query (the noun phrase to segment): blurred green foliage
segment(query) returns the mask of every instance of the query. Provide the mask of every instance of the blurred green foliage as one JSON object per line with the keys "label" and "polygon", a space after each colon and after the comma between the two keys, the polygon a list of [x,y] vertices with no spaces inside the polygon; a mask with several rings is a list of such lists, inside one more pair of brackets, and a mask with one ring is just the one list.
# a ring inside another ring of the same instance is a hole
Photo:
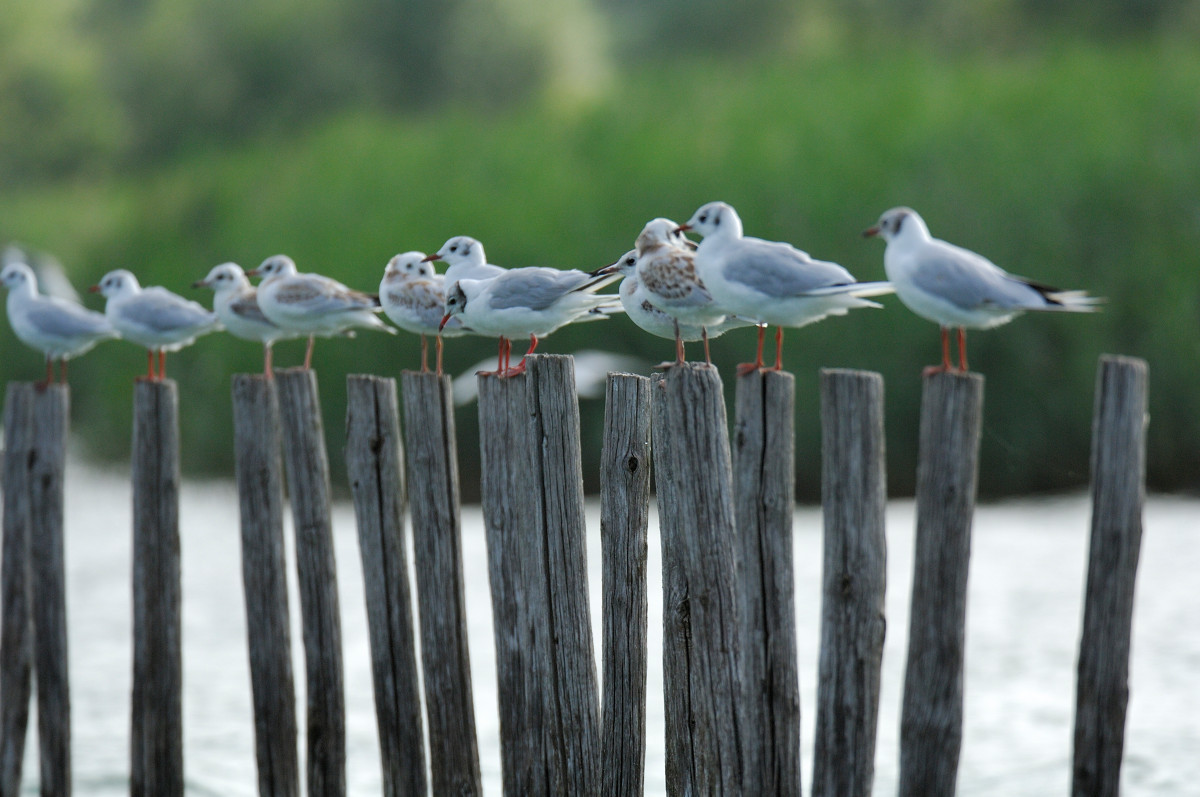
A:
{"label": "blurred green foliage", "polygon": [[[453,234],[478,236],[497,264],[594,268],[616,259],[654,215],[684,219],[703,202],[722,198],[738,207],[750,235],[790,241],[867,279],[882,279],[882,246],[857,235],[891,205],[918,207],[935,234],[984,253],[1010,271],[1109,297],[1101,315],[1025,317],[1004,328],[970,335],[972,366],[988,375],[981,491],[990,495],[1070,488],[1086,483],[1094,371],[1101,351],[1143,356],[1151,362],[1150,480],[1157,489],[1200,487],[1200,287],[1195,260],[1200,247],[1200,53],[1193,40],[1198,14],[1184,3],[1054,5],[1027,0],[787,5],[757,0],[741,20],[728,5],[575,0],[549,8],[523,0],[456,0],[444,4],[360,2],[241,3],[57,0],[36,5],[0,0],[18,23],[0,34],[1,85],[0,116],[0,241],[15,240],[58,255],[81,287],[117,266],[181,292],[219,261],[234,260],[250,267],[277,251],[361,289],[374,289],[391,254],[410,249],[434,250]],[[886,378],[890,488],[895,494],[912,491],[921,367],[938,359],[937,329],[887,298],[885,307],[788,333],[785,365],[797,374],[799,495],[819,495],[818,369],[867,367]],[[258,347],[217,334],[170,358],[169,371],[181,383],[185,468],[226,473],[232,465],[229,374],[261,367]],[[91,454],[120,460],[127,455],[132,377],[144,369],[144,354],[127,343],[113,341],[72,365],[75,428]],[[346,372],[396,373],[417,363],[418,340],[361,333],[356,340],[320,341],[316,353],[333,461],[338,463]],[[619,319],[555,332],[542,350],[613,349],[659,362],[672,347]],[[0,378],[25,380],[41,374],[39,355],[18,345],[5,325],[0,332]],[[455,374],[496,352],[493,341],[466,338],[447,342],[447,366]],[[458,418],[465,496],[478,484],[473,405]],[[754,345],[752,329],[714,341],[714,356],[726,379]],[[602,411],[599,401],[582,404],[587,479],[594,484]],[[297,362],[301,343],[277,346],[277,364]],[[1087,38],[1070,33],[1086,17]]]}

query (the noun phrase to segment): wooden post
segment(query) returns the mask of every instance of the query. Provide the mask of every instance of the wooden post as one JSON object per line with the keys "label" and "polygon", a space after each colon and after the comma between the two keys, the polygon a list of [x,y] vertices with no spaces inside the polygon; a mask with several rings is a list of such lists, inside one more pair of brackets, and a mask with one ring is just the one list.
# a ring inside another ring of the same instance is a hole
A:
{"label": "wooden post", "polygon": [[976,374],[940,373],[925,377],[919,435],[916,534],[908,648],[901,721],[899,794],[903,796],[954,795],[962,736],[963,678],[967,581],[972,517],[976,493],[984,379]]}
{"label": "wooden post", "polygon": [[870,797],[874,783],[874,760],[885,627],[886,540],[885,535],[886,484],[882,378],[878,374],[845,370],[824,370],[821,375],[824,542],[820,654],[812,788],[814,797]]}
{"label": "wooden post", "polygon": [[307,720],[307,794],[338,797],[346,793],[346,741],[341,630],[330,509],[330,480],[315,372],[300,368],[276,370],[278,400],[283,427],[284,459],[292,509],[306,666]]}
{"label": "wooden post", "polygon": [[34,447],[33,412],[35,386],[29,383],[9,383],[4,410],[3,541],[0,577],[0,797],[15,797],[19,794],[32,688],[33,644],[30,598],[29,532],[30,512],[29,458]]}
{"label": "wooden post", "polygon": [[179,523],[179,485],[180,481],[177,389],[175,381],[137,381],[134,391],[133,457],[133,569],[134,633],[131,753],[131,794],[135,797],[180,797],[183,793],[181,607],[181,581]]}
{"label": "wooden post", "polygon": [[453,400],[449,377],[406,370],[402,375],[407,483],[410,506],[422,644],[421,650],[430,754],[432,794],[482,795],[482,787],[473,702],[464,587],[460,506]]}
{"label": "wooden post", "polygon": [[479,378],[483,505],[493,600],[500,699],[502,766],[506,795],[598,794],[599,733],[597,684],[588,603],[578,411],[571,357],[548,355],[527,357],[527,374],[505,379],[488,376]]}
{"label": "wooden post", "polygon": [[1103,797],[1119,795],[1126,711],[1129,696],[1128,679],[1135,578],[1139,559],[1145,487],[1148,370],[1146,362],[1135,358],[1104,356],[1098,373],[1093,424],[1091,541],[1078,665],[1072,793],[1075,797]]}
{"label": "wooden post", "polygon": [[743,727],[743,789],[745,794],[801,795],[800,750],[800,704],[796,646],[792,530],[794,499],[794,377],[791,373],[754,371],[737,379],[733,456],[738,556],[742,569],[737,585],[740,611]]}
{"label": "wooden post", "polygon": [[646,572],[648,516],[650,489],[650,380],[627,374],[608,374],[601,474],[601,533],[603,557],[603,684],[600,795],[640,797],[644,792],[648,608]]}
{"label": "wooden post", "polygon": [[730,454],[721,381],[715,369],[703,366],[672,367],[652,388],[654,464],[661,524],[664,595],[664,699],[666,711],[666,780],[669,794],[740,794],[742,780],[738,611],[734,581],[738,567]]}
{"label": "wooden post", "polygon": [[241,526],[242,568],[246,607],[249,659],[254,709],[259,795],[285,797],[299,797],[299,759],[283,526],[283,482],[280,420],[273,381],[260,375],[238,374],[233,379],[235,454]]}
{"label": "wooden post", "polygon": [[427,794],[421,705],[404,528],[404,479],[395,380],[363,375],[347,376],[346,464],[357,520],[371,650],[376,711],[383,776],[383,794],[389,797]]}
{"label": "wooden post", "polygon": [[65,385],[53,384],[35,392],[33,411],[34,438],[28,485],[30,492],[30,570],[40,758],[40,786],[42,794],[69,797],[72,791],[70,693],[69,685],[64,544],[64,501],[63,486],[68,432],[69,392]]}

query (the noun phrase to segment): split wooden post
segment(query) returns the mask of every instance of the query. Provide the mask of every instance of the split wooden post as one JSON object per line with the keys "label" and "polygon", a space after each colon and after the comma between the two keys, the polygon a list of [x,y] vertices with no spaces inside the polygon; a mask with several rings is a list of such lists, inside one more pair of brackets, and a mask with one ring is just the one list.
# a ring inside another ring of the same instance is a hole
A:
{"label": "split wooden post", "polygon": [[34,447],[33,412],[35,386],[29,383],[8,383],[4,410],[3,543],[0,577],[0,721],[0,797],[17,797],[20,789],[32,689],[33,636],[30,582],[30,476],[28,463]]}
{"label": "split wooden post", "polygon": [[402,375],[405,444],[408,466],[405,470],[410,505],[421,636],[421,650],[430,754],[430,780],[433,794],[481,795],[482,787],[472,690],[464,584],[458,472],[453,399],[449,377],[406,370]]}
{"label": "split wooden post", "polygon": [[179,496],[180,478],[177,386],[173,380],[139,380],[134,387],[133,455],[133,564],[134,636],[131,753],[131,794],[135,797],[180,797],[183,793],[181,578],[179,523]]}
{"label": "split wooden post", "polygon": [[735,520],[730,453],[721,381],[715,368],[691,365],[671,368],[652,387],[654,465],[661,524],[664,602],[664,698],[666,713],[666,779],[669,794],[740,795],[742,778],[738,609],[735,585],[738,551],[734,543]]}
{"label": "split wooden post", "polygon": [[307,794],[340,797],[346,793],[346,739],[342,642],[330,505],[330,477],[315,372],[299,367],[274,372],[283,431],[283,450],[293,518],[306,669],[307,719],[307,753],[306,766]]}
{"label": "split wooden post", "polygon": [[737,378],[733,466],[739,559],[742,569],[737,583],[740,610],[743,728],[743,793],[800,796],[800,703],[797,658],[792,531],[794,500],[794,376],[785,372],[754,371]]}
{"label": "split wooden post", "polygon": [[648,607],[646,570],[648,518],[650,490],[650,379],[628,374],[608,374],[601,471],[601,531],[603,566],[603,676],[600,795],[639,797],[644,793]]}
{"label": "split wooden post", "polygon": [[976,493],[984,379],[978,374],[938,373],[925,376],[920,420],[917,485],[917,518],[908,646],[901,720],[899,794],[903,797],[954,795],[962,736],[966,595],[972,520]]}
{"label": "split wooden post", "polygon": [[365,375],[350,375],[347,380],[346,464],[356,515],[369,631],[376,711],[383,775],[383,794],[389,797],[427,794],[427,787],[419,678],[417,669],[411,593],[404,533],[404,478],[395,380]]}
{"label": "split wooden post", "polygon": [[598,794],[599,745],[598,694],[588,601],[579,424],[572,357],[547,355],[526,357],[527,373],[511,378],[483,376],[479,379],[483,507],[488,546],[500,698],[502,767],[505,795]]}
{"label": "split wooden post", "polygon": [[1091,538],[1078,666],[1072,789],[1074,797],[1114,797],[1119,794],[1126,712],[1129,695],[1129,665],[1135,578],[1139,560],[1145,492],[1148,369],[1146,362],[1135,358],[1104,356],[1097,377],[1093,425]]}
{"label": "split wooden post", "polygon": [[821,371],[822,445],[822,498],[824,521],[823,584],[816,725],[814,746],[813,797],[870,797],[874,784],[874,761],[885,628],[886,539],[885,534],[886,492],[883,381],[879,374],[846,370]]}
{"label": "split wooden post", "polygon": [[283,524],[283,468],[281,458],[281,427],[273,380],[260,375],[238,374],[233,378],[235,461],[239,498],[243,581],[245,594],[250,671],[255,721],[255,736],[259,794],[283,797],[300,797],[298,743]]}
{"label": "split wooden post", "polygon": [[69,797],[72,791],[70,694],[69,683],[65,562],[64,551],[64,477],[69,420],[69,391],[66,385],[52,384],[36,390],[33,405],[34,444],[29,465],[30,512],[29,543],[37,702],[41,793]]}

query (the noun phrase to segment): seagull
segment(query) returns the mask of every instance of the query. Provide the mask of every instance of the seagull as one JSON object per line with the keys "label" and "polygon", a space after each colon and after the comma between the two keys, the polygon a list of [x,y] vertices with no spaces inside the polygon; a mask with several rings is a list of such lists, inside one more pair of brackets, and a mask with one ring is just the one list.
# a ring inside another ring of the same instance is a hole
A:
{"label": "seagull", "polygon": [[738,374],[743,375],[763,368],[762,352],[764,332],[767,325],[776,325],[776,360],[772,370],[781,370],[783,327],[802,327],[831,315],[843,315],[853,308],[882,306],[865,297],[892,293],[895,289],[887,282],[859,283],[846,269],[835,263],[818,260],[789,244],[743,236],[742,222],[733,207],[723,202],[711,202],[697,210],[681,230],[692,230],[704,236],[695,253],[695,265],[700,277],[718,305],[728,312],[760,325],[756,361],[738,365]]}
{"label": "seagull", "polygon": [[[161,287],[142,288],[134,275],[127,270],[119,269],[107,273],[98,284],[90,287],[89,291],[102,294],[106,299],[105,316],[122,338],[144,346],[148,351],[148,380],[159,381],[166,378],[165,365],[167,351],[177,351],[190,344],[199,336],[220,329],[220,323],[216,316],[197,303],[183,298]],[[158,369],[156,374],[154,363],[154,352],[158,352]]]}
{"label": "seagull", "polygon": [[498,371],[481,373],[506,378],[525,371],[524,357],[516,366],[510,367],[511,338],[528,335],[531,343],[526,355],[534,353],[540,338],[573,321],[605,319],[606,313],[620,308],[619,297],[612,295],[598,295],[594,292],[617,279],[617,275],[593,276],[585,272],[541,267],[507,269],[499,276],[487,280],[461,279],[448,288],[442,327],[457,315],[468,329],[478,334],[499,337]]}
{"label": "seagull", "polygon": [[1102,300],[1079,290],[1062,291],[1009,274],[979,254],[932,237],[923,219],[911,208],[897,207],[884,212],[877,224],[864,231],[864,237],[882,236],[886,243],[884,258],[885,270],[902,302],[918,315],[939,324],[941,328],[943,357],[941,365],[926,367],[925,374],[952,371],[949,328],[958,327],[959,372],[968,371],[965,328],[985,329],[1004,324],[1026,310],[1081,312],[1095,312]]}
{"label": "seagull", "polygon": [[401,329],[421,336],[421,373],[427,373],[427,335],[436,335],[436,375],[442,375],[443,337],[463,335],[466,331],[459,319],[453,318],[439,331],[439,324],[444,314],[445,300],[445,277],[435,273],[432,264],[423,252],[412,251],[395,255],[387,264],[379,289],[380,299],[384,313]]}
{"label": "seagull", "polygon": [[193,283],[192,288],[208,287],[214,291],[214,311],[226,330],[241,339],[260,342],[264,349],[264,377],[272,379],[272,348],[275,341],[296,336],[281,328],[266,317],[257,301],[257,290],[250,282],[242,268],[236,263],[228,262],[213,267],[205,278]]}
{"label": "seagull", "polygon": [[[618,291],[626,315],[640,328],[653,335],[667,339],[676,339],[681,343],[714,338],[731,329],[753,325],[733,316],[727,316],[718,324],[706,327],[693,324],[682,323],[652,303],[637,274],[638,253],[635,249],[627,252],[613,264],[593,272],[597,276],[614,272],[622,274],[623,278]],[[683,358],[677,349],[677,363],[683,362]],[[706,347],[706,362],[710,363]]]}
{"label": "seagull", "polygon": [[285,255],[273,255],[246,276],[262,276],[258,290],[258,304],[268,319],[285,330],[298,335],[307,334],[308,342],[303,369],[309,369],[316,335],[331,336],[344,333],[356,326],[395,334],[395,329],[383,323],[376,315],[381,309],[377,298],[349,288],[336,280],[317,274],[299,273],[293,260]]}
{"label": "seagull", "polygon": [[46,379],[37,385],[43,388],[53,382],[53,360],[60,360],[61,382],[67,383],[67,360],[84,353],[103,340],[117,337],[117,332],[102,313],[89,310],[76,303],[57,297],[40,295],[33,269],[24,262],[11,261],[0,272],[0,282],[8,289],[7,312],[10,323],[17,337],[24,343],[43,352],[46,362]]}
{"label": "seagull", "polygon": [[488,263],[483,246],[479,241],[468,236],[457,236],[449,239],[436,253],[425,258],[427,262],[442,260],[448,265],[444,275],[448,286],[462,279],[485,280],[502,274],[508,269]]}

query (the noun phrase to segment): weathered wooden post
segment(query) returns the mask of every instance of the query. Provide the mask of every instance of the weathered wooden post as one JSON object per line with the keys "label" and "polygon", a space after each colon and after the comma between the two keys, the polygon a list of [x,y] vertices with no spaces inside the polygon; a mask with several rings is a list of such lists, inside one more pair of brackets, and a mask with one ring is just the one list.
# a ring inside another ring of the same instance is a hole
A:
{"label": "weathered wooden post", "polygon": [[260,375],[238,374],[233,379],[235,458],[241,526],[242,571],[246,605],[248,647],[254,711],[259,794],[280,797],[299,797],[299,758],[283,525],[283,468],[281,458],[281,428],[273,381]]}
{"label": "weathered wooden post", "polygon": [[346,793],[346,742],[342,643],[330,509],[330,481],[315,371],[293,367],[276,371],[277,395],[284,432],[283,439],[284,460],[292,508],[306,667],[307,721],[307,794],[338,797]]}
{"label": "weathered wooden post", "polygon": [[464,586],[458,473],[453,402],[449,377],[411,371],[402,373],[407,486],[410,503],[422,646],[421,650],[430,754],[430,779],[433,794],[481,795],[482,789],[472,690]]}
{"label": "weathered wooden post", "polygon": [[489,376],[479,378],[483,508],[488,547],[500,698],[502,770],[506,795],[595,795],[599,787],[599,705],[588,602],[578,410],[571,357],[547,355],[526,357],[527,373],[507,379]]}
{"label": "weathered wooden post", "polygon": [[131,794],[135,797],[180,797],[183,793],[181,591],[179,520],[179,487],[180,481],[177,386],[173,380],[153,381],[139,380],[134,387],[133,460],[133,571],[134,633],[131,753]]}
{"label": "weathered wooden post", "polygon": [[19,795],[32,688],[33,640],[30,599],[29,531],[30,513],[29,458],[34,447],[33,410],[35,387],[28,383],[8,383],[4,412],[4,470],[2,568],[0,572],[0,797],[15,797]]}
{"label": "weathered wooden post", "polygon": [[800,704],[796,646],[792,530],[794,498],[794,377],[791,373],[754,371],[737,379],[733,457],[738,556],[742,568],[737,584],[740,608],[743,766],[744,794],[801,795],[800,756]]}
{"label": "weathered wooden post", "polygon": [[812,790],[814,797],[870,797],[874,783],[874,758],[880,691],[881,665],[886,626],[885,617],[886,546],[885,531],[886,493],[883,381],[879,374],[845,370],[824,370],[821,375],[822,423],[822,496],[824,527],[821,633]]}
{"label": "weathered wooden post", "polygon": [[1129,694],[1128,679],[1135,578],[1139,560],[1145,487],[1148,370],[1146,362],[1135,358],[1104,356],[1098,373],[1093,424],[1091,540],[1078,664],[1072,793],[1076,797],[1105,797],[1119,795],[1126,712]]}
{"label": "weathered wooden post", "polygon": [[29,539],[30,567],[40,760],[40,786],[42,794],[69,797],[72,790],[70,694],[69,686],[64,545],[64,503],[63,486],[68,432],[69,392],[65,385],[54,384],[35,391],[32,417],[35,437],[29,467],[30,512]]}
{"label": "weathered wooden post", "polygon": [[365,375],[350,375],[347,380],[348,396],[345,459],[356,515],[368,620],[377,721],[383,774],[383,794],[389,797],[427,794],[421,704],[407,558],[404,540],[404,479],[395,380]]}
{"label": "weathered wooden post", "polygon": [[730,456],[721,381],[715,369],[702,366],[671,367],[652,387],[653,451],[661,527],[664,601],[664,696],[666,719],[666,779],[669,794],[740,795],[742,779],[738,610],[735,588],[738,548],[734,545],[735,517]]}
{"label": "weathered wooden post", "polygon": [[603,569],[603,688],[601,720],[601,795],[640,797],[644,792],[648,608],[646,572],[648,516],[650,489],[650,380],[627,374],[608,374],[601,474],[601,526]]}
{"label": "weathered wooden post", "polygon": [[954,795],[962,735],[966,594],[972,519],[976,493],[984,379],[978,374],[939,373],[925,377],[919,435],[916,536],[907,659],[901,717],[899,795],[905,796]]}

